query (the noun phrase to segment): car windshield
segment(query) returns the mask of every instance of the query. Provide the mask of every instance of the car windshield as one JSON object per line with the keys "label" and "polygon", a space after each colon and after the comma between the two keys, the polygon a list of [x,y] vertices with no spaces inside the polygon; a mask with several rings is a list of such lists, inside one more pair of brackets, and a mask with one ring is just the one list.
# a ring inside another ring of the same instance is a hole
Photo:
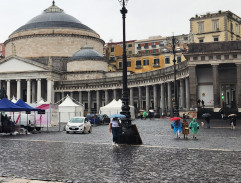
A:
{"label": "car windshield", "polygon": [[72,123],[83,123],[84,122],[84,118],[73,118],[69,121]]}

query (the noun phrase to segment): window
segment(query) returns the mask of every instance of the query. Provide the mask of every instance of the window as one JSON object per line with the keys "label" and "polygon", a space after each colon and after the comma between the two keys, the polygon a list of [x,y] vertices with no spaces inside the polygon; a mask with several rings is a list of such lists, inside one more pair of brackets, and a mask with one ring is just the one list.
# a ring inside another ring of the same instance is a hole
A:
{"label": "window", "polygon": [[137,60],[136,63],[136,68],[141,68],[141,60]]}
{"label": "window", "polygon": [[203,39],[199,39],[199,43],[203,43],[205,41]]}
{"label": "window", "polygon": [[128,47],[132,47],[132,44],[128,44]]}
{"label": "window", "polygon": [[204,61],[205,61],[205,56],[201,56],[201,60]]}
{"label": "window", "polygon": [[218,42],[219,40],[219,38],[218,37],[214,37],[214,42]]}
{"label": "window", "polygon": [[138,51],[138,54],[141,54],[141,51]]}
{"label": "window", "polygon": [[160,62],[158,58],[155,58],[154,61],[154,65],[160,65]]}
{"label": "window", "polygon": [[193,60],[198,60],[198,57],[193,57]]}
{"label": "window", "polygon": [[198,25],[198,33],[203,33],[204,31],[204,22],[199,22]]}
{"label": "window", "polygon": [[164,46],[164,42],[162,40],[160,43],[160,46]]}
{"label": "window", "polygon": [[156,53],[156,50],[154,48],[153,53]]}
{"label": "window", "polygon": [[145,43],[144,48],[147,48],[145,49],[149,48],[149,47],[148,43]]}
{"label": "window", "polygon": [[216,55],[216,59],[219,60],[221,60],[221,55]]}
{"label": "window", "polygon": [[141,49],[141,44],[138,44],[137,49]]}
{"label": "window", "polygon": [[213,56],[209,56],[209,60],[213,60]]}
{"label": "window", "polygon": [[154,41],[152,44],[153,49],[154,48],[156,47],[156,43]]}
{"label": "window", "polygon": [[236,59],[237,58],[237,54],[233,54],[233,59]]}
{"label": "window", "polygon": [[132,51],[128,51],[129,54],[132,54]]}
{"label": "window", "polygon": [[181,61],[181,56],[177,56],[177,63],[180,63]]}
{"label": "window", "polygon": [[236,24],[235,27],[236,31],[235,29],[237,35],[241,34],[240,33],[240,31],[239,24]]}
{"label": "window", "polygon": [[218,20],[214,20],[212,21],[213,31],[219,31],[219,21]]}
{"label": "window", "polygon": [[144,66],[149,65],[149,60],[145,59],[144,61],[143,59],[143,64]]}
{"label": "window", "polygon": [[114,52],[114,47],[111,47],[111,52]]}
{"label": "window", "polygon": [[224,57],[227,61],[229,59],[229,55],[225,55]]}
{"label": "window", "polygon": [[165,64],[170,64],[170,57],[165,57]]}
{"label": "window", "polygon": [[119,69],[122,69],[122,62],[119,62]]}
{"label": "window", "polygon": [[147,50],[145,50],[145,53],[148,54],[150,52]]}
{"label": "window", "polygon": [[127,61],[127,67],[131,67],[131,61]]}

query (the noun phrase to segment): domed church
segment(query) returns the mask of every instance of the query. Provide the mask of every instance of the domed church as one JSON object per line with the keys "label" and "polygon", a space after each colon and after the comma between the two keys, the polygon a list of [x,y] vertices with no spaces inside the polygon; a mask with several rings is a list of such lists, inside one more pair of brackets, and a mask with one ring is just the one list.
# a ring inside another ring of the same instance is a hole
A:
{"label": "domed church", "polygon": [[52,5],[46,9],[39,15],[33,18],[24,25],[15,30],[4,43],[6,47],[6,57],[0,64],[0,73],[1,87],[5,87],[8,97],[11,98],[14,96],[22,99],[28,103],[38,102],[43,99],[53,103],[67,94],[74,95],[68,91],[56,97],[54,86],[56,82],[60,82],[66,80],[70,81],[96,79],[107,77],[108,65],[103,56],[103,50],[104,42],[96,32],[87,26],[83,24],[77,19],[72,16],[65,13],[62,9],[55,5],[54,0]]}

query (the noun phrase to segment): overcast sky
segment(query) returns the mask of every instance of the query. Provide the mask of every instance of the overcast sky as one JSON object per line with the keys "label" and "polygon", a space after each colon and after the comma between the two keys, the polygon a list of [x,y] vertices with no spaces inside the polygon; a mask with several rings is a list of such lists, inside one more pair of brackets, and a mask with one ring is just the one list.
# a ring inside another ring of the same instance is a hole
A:
{"label": "overcast sky", "polygon": [[[220,10],[225,11],[230,10],[241,18],[241,0],[162,0],[129,0],[127,7],[128,11],[126,22],[126,40],[132,40],[145,39],[151,36],[155,36],[159,35],[164,36],[171,36],[173,32],[175,35],[188,34],[190,30],[189,19],[197,14],[205,14],[208,12],[216,12]],[[121,6],[117,0],[55,0],[57,6],[64,10],[68,14],[73,16],[97,32],[105,42],[109,42],[111,38],[115,42],[122,41],[122,17],[120,13]],[[52,0],[0,0],[0,43],[5,41],[12,32],[29,21],[32,18],[40,14],[52,4]]]}

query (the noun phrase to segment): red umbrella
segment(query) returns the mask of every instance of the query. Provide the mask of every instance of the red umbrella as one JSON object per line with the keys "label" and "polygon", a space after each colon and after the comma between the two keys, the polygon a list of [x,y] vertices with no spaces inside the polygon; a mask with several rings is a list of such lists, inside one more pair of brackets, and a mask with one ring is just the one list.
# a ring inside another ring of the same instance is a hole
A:
{"label": "red umbrella", "polygon": [[179,117],[174,117],[169,119],[172,121],[181,120],[181,118]]}

